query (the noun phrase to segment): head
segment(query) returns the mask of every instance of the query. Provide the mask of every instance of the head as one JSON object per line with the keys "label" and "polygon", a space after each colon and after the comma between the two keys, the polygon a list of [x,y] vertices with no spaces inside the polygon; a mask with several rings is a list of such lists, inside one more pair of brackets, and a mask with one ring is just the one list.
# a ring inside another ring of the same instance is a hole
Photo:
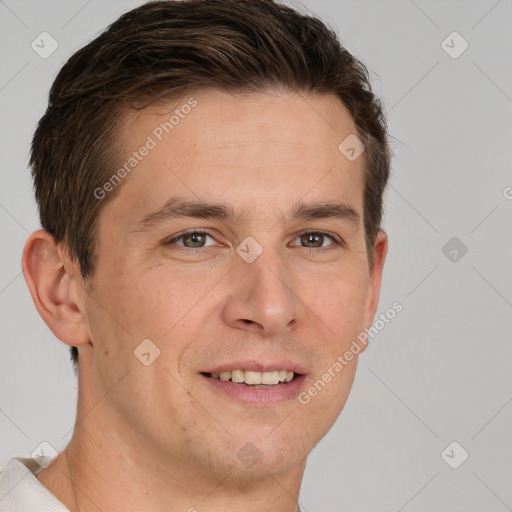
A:
{"label": "head", "polygon": [[[387,240],[380,228],[383,196],[390,169],[385,123],[379,102],[371,91],[365,67],[340,44],[334,33],[318,20],[268,0],[191,0],[151,2],[125,14],[102,34],[72,56],[59,73],[51,89],[48,109],[39,122],[32,144],[31,162],[42,229],[30,236],[24,251],[24,272],[38,311],[58,338],[70,346],[83,398],[107,394],[103,418],[125,427],[159,457],[172,456],[191,468],[201,466],[216,473],[235,469],[241,475],[287,470],[304,458],[337,418],[348,396],[357,363],[358,353],[338,373],[331,369],[361,331],[371,324],[377,305]],[[276,369],[295,371],[295,394],[266,405],[234,398],[220,388],[211,374],[237,369]],[[331,380],[307,405],[296,397],[330,371]],[[256,450],[258,463],[242,465],[243,450]]]}

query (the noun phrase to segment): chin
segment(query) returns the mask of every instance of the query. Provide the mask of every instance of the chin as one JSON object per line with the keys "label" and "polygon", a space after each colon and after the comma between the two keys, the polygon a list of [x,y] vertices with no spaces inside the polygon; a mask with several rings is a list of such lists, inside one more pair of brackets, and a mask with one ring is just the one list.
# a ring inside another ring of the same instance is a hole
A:
{"label": "chin", "polygon": [[[297,429],[297,425],[280,425],[272,431],[254,432],[250,435],[231,439],[229,451],[231,455],[229,463],[231,474],[241,480],[248,480],[268,479],[270,475],[274,477],[298,468],[303,463],[316,442],[311,442],[309,434],[306,430]],[[293,427],[293,432],[285,430]]]}

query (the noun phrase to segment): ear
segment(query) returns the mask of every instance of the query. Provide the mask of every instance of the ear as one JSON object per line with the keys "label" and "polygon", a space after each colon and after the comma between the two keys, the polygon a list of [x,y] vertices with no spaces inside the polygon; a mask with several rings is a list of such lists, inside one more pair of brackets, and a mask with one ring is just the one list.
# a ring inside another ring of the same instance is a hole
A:
{"label": "ear", "polygon": [[[383,230],[379,230],[374,240],[373,253],[373,265],[370,274],[370,279],[367,297],[366,298],[364,319],[363,322],[363,330],[371,327],[378,305],[380,294],[383,268],[388,248],[388,239],[387,235]],[[361,352],[365,350],[368,344],[367,342],[360,348],[362,348]]]}
{"label": "ear", "polygon": [[37,230],[30,235],[24,247],[22,258],[22,271],[35,305],[40,315],[58,339],[71,346],[78,346],[90,343],[90,339],[85,320],[85,302],[87,295],[85,284],[79,271],[78,264],[71,261],[67,254],[48,232],[44,230]]}

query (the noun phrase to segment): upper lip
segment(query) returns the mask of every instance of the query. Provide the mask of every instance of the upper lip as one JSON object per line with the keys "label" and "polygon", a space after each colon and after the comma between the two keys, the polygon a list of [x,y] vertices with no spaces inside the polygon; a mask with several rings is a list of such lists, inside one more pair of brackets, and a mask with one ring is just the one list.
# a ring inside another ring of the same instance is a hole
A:
{"label": "upper lip", "polygon": [[298,374],[305,374],[305,368],[298,363],[287,360],[271,361],[264,362],[264,361],[247,360],[243,361],[236,361],[227,363],[212,367],[200,373],[217,373],[238,370],[245,370],[259,372],[269,372],[281,370],[292,371]]}

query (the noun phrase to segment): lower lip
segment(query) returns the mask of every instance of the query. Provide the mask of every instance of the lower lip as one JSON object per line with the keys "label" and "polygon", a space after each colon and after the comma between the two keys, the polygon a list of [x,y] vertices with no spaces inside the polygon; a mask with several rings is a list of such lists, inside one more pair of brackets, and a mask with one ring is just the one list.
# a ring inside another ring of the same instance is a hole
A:
{"label": "lower lip", "polygon": [[298,396],[306,375],[297,375],[291,382],[283,383],[267,388],[257,388],[248,386],[244,384],[234,383],[230,381],[224,381],[201,375],[213,388],[239,401],[253,405],[267,406],[280,403]]}

